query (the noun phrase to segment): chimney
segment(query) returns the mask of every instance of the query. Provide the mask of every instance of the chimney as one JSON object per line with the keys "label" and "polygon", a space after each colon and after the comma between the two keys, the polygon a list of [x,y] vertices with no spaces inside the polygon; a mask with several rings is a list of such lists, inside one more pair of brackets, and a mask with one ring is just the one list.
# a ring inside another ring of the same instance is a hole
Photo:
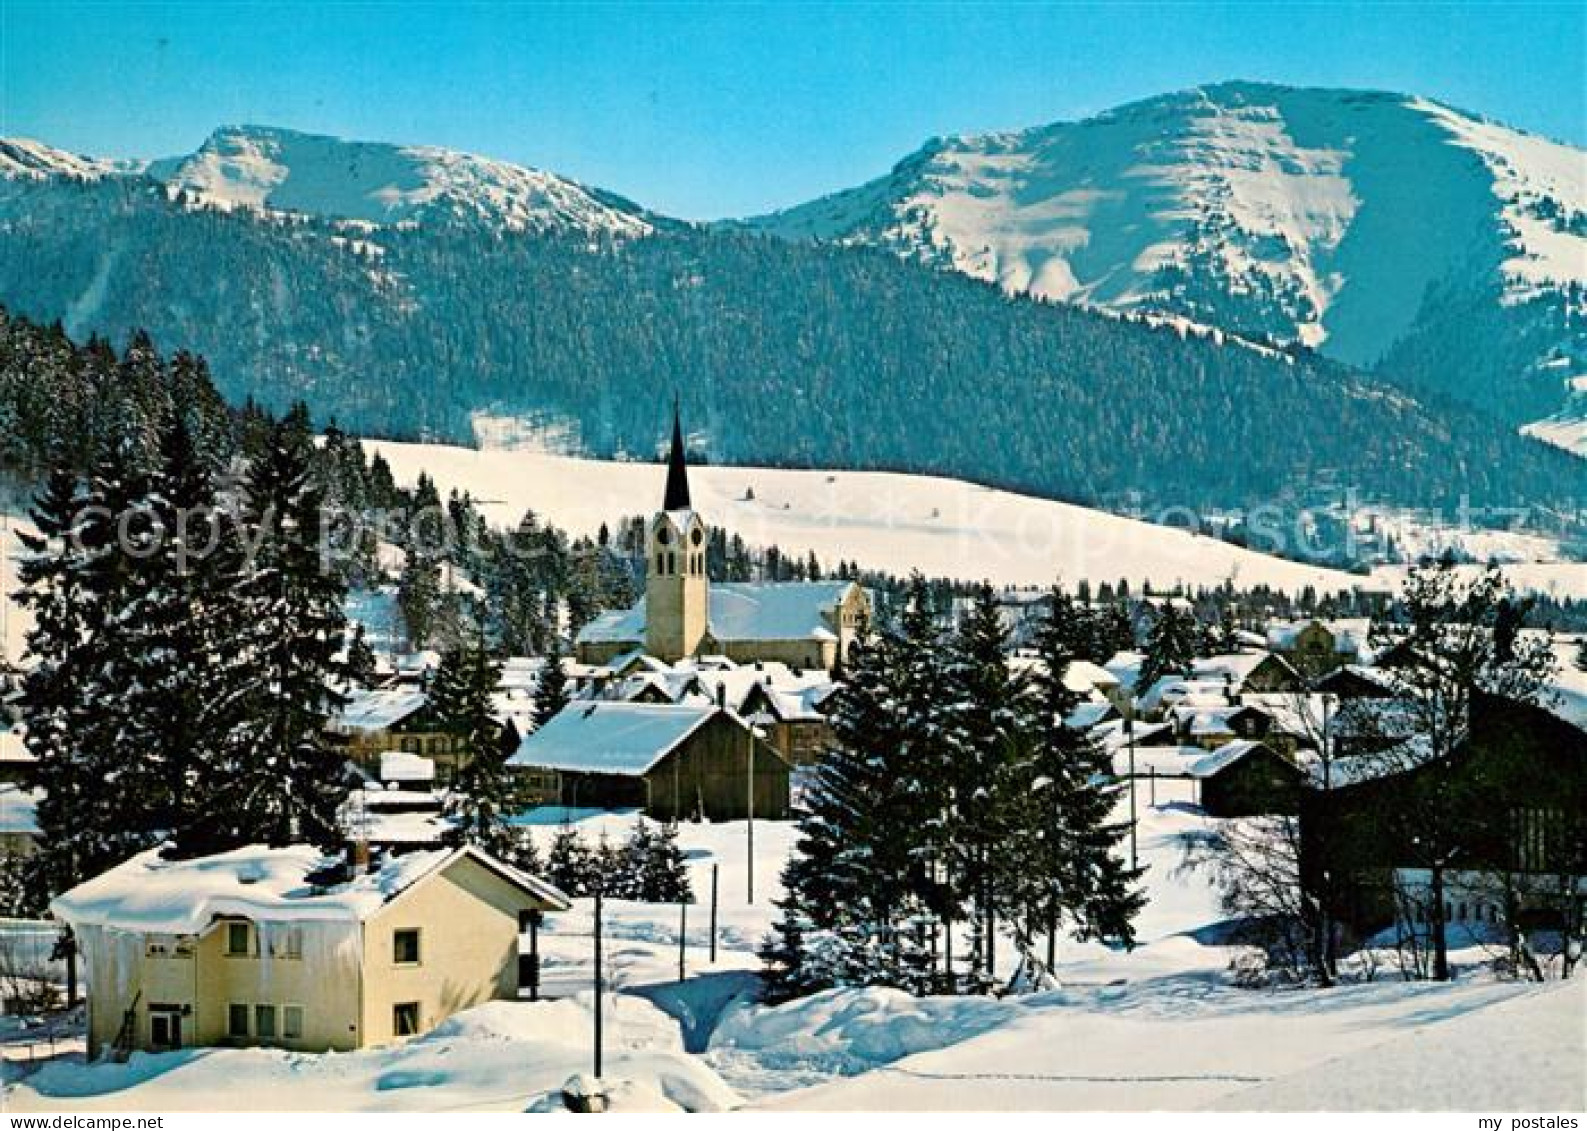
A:
{"label": "chimney", "polygon": [[371,870],[372,855],[368,841],[361,835],[348,843],[346,853],[348,869],[352,875],[357,875]]}

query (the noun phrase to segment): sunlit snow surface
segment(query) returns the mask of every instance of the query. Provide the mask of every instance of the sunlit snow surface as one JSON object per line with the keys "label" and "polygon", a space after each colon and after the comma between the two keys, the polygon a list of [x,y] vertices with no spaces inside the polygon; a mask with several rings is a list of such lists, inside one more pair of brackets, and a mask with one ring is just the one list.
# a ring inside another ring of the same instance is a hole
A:
{"label": "sunlit snow surface", "polygon": [[[1249,991],[1229,985],[1216,898],[1203,875],[1181,869],[1185,839],[1207,823],[1186,800],[1162,784],[1154,806],[1142,790],[1139,847],[1151,900],[1138,922],[1141,945],[1131,953],[1063,940],[1059,992],[1003,1000],[915,999],[887,990],[840,991],[770,1009],[748,999],[755,947],[773,922],[780,870],[795,837],[787,822],[756,822],[754,904],[749,903],[748,830],[743,822],[683,826],[680,835],[698,902],[689,909],[684,982],[678,982],[678,907],[607,903],[607,1070],[627,1110],[749,1106],[785,1109],[1332,1107],[1579,1109],[1583,1095],[1582,985],[1539,987],[1495,982],[1479,970],[1481,950],[1459,951],[1462,975],[1454,986],[1398,982],[1389,971],[1378,982],[1328,991]],[[87,1066],[67,1055],[27,1076],[12,1065],[4,1102],[12,1111],[269,1108],[442,1111],[521,1110],[555,1104],[549,1093],[590,1065],[591,901],[579,899],[571,912],[552,917],[541,935],[550,1003],[494,1003],[458,1016],[430,1035],[395,1048],[319,1056],[260,1049],[138,1054],[126,1065]],[[634,815],[539,809],[526,817],[544,848],[566,818],[590,836],[626,837]],[[707,952],[707,904],[713,864],[719,879],[720,948],[714,965]],[[1423,1055],[1441,1063],[1425,1072],[1406,1068]],[[1015,956],[1005,940],[998,967],[1010,971]]]}
{"label": "sunlit snow surface", "polygon": [[[703,466],[689,469],[695,506],[707,521],[760,546],[773,544],[798,555],[812,550],[829,566],[841,560],[905,575],[911,571],[1012,585],[1128,583],[1212,587],[1230,580],[1237,588],[1264,585],[1293,592],[1397,587],[1405,570],[1391,567],[1370,578],[1284,560],[1171,527],[945,478],[890,473]],[[628,515],[647,514],[659,504],[663,473],[657,465],[576,458],[531,450],[479,450],[440,445],[366,441],[367,450],[384,455],[399,483],[410,485],[426,471],[444,495],[452,489],[468,492],[496,525],[515,525],[527,509],[573,534],[590,535]],[[1560,596],[1587,597],[1587,564],[1543,560],[1559,547],[1528,536],[1419,531],[1407,516],[1384,514],[1378,524],[1395,529],[1413,548],[1435,549],[1458,543],[1480,561],[1496,555],[1516,586]],[[1182,513],[1165,519],[1183,524]]]}

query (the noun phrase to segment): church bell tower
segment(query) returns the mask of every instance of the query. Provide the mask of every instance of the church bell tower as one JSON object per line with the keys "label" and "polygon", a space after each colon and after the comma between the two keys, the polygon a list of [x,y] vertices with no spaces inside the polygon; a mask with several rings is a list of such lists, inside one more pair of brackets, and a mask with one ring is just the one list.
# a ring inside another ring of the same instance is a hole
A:
{"label": "church bell tower", "polygon": [[707,630],[709,596],[706,572],[707,527],[691,505],[681,421],[675,400],[673,429],[663,506],[652,519],[647,530],[647,558],[645,646],[648,653],[669,663],[695,655]]}

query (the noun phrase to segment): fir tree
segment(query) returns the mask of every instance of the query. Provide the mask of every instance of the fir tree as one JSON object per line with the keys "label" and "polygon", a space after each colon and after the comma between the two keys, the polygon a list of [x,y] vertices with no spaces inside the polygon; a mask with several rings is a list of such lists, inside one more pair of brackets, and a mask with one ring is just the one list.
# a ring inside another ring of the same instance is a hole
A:
{"label": "fir tree", "polygon": [[559,653],[553,653],[545,658],[536,687],[533,716],[536,729],[543,726],[567,705],[569,698],[566,675],[563,659]]}
{"label": "fir tree", "polygon": [[625,863],[633,878],[633,898],[652,903],[693,902],[693,894],[687,867],[678,842],[678,828],[675,822],[668,822],[653,831],[642,817],[637,823],[624,852]]}
{"label": "fir tree", "polygon": [[253,557],[242,590],[247,603],[248,635],[244,643],[251,656],[255,679],[248,706],[250,734],[246,747],[215,801],[209,818],[192,839],[206,852],[254,842],[283,845],[307,840],[330,848],[340,841],[336,814],[346,792],[339,758],[323,744],[324,725],[343,700],[335,688],[343,674],[338,659],[345,637],[342,581],[321,559],[322,498],[310,475],[312,446],[306,412],[299,407],[272,427],[266,446],[247,468],[240,520]]}
{"label": "fir tree", "polygon": [[903,733],[897,682],[901,669],[886,642],[854,647],[847,681],[835,692],[832,716],[833,743],[817,762],[800,817],[797,847],[784,871],[785,894],[773,935],[762,949],[769,996],[781,999],[836,985],[897,985],[922,993],[932,978],[924,945],[913,927],[920,914],[920,862],[916,853],[923,831],[910,803],[909,775],[900,763]]}
{"label": "fir tree", "polygon": [[368,689],[374,685],[377,671],[377,661],[375,653],[368,642],[364,625],[358,622],[347,646],[346,671],[349,682],[356,687]]}
{"label": "fir tree", "polygon": [[570,822],[564,822],[552,840],[546,860],[546,873],[551,882],[570,897],[584,897],[594,892],[594,860],[590,848]]}
{"label": "fir tree", "polygon": [[[506,765],[506,752],[501,724],[494,718],[492,698],[500,680],[500,665],[489,653],[481,634],[472,647],[461,647],[448,652],[432,689],[432,708],[442,729],[452,735],[462,762],[452,789],[448,793],[445,812],[452,823],[448,836],[450,844],[471,844],[502,858],[513,850],[514,835],[508,821],[516,807],[512,775]],[[439,704],[433,696],[443,685],[456,688],[456,695]]]}
{"label": "fir tree", "polygon": [[1118,850],[1129,826],[1110,821],[1121,788],[1113,782],[1109,756],[1089,735],[1066,724],[1080,697],[1066,685],[1062,675],[1074,658],[1073,629],[1059,621],[1065,606],[1055,603],[1052,613],[1038,628],[1035,644],[1040,659],[1031,703],[1036,740],[1022,787],[1014,795],[1021,812],[1019,841],[1028,847],[1019,859],[1014,902],[1023,909],[1022,936],[1028,946],[1042,930],[1048,935],[1048,970],[1054,965],[1057,933],[1066,919],[1080,937],[1133,943],[1133,918],[1145,901],[1135,885],[1140,874],[1125,867]]}
{"label": "fir tree", "polygon": [[83,541],[83,512],[92,500],[69,471],[57,465],[30,514],[37,533],[19,536],[29,555],[19,565],[20,601],[31,609],[35,620],[27,638],[33,663],[23,679],[22,709],[29,726],[28,744],[38,761],[34,783],[44,791],[36,813],[40,830],[39,849],[30,860],[30,884],[39,903],[126,858],[149,843],[141,831],[119,824],[118,750],[109,743],[101,710],[110,704],[96,680],[98,652],[105,645],[103,609],[88,582],[88,551]]}
{"label": "fir tree", "polygon": [[1164,676],[1190,672],[1201,647],[1199,626],[1191,612],[1180,607],[1176,598],[1166,598],[1157,606],[1145,649],[1145,656],[1135,688],[1137,694],[1143,694]]}
{"label": "fir tree", "polygon": [[1015,911],[1006,897],[1009,871],[1020,866],[1010,852],[1010,797],[1030,748],[1024,707],[1025,681],[1009,671],[1009,641],[992,588],[984,583],[978,590],[970,610],[950,644],[944,698],[954,706],[949,724],[956,749],[953,756],[960,830],[952,849],[955,870],[972,910],[971,989],[989,990],[995,975],[996,928],[1000,913]]}
{"label": "fir tree", "polygon": [[139,589],[125,619],[129,648],[139,669],[123,696],[129,749],[136,750],[135,771],[142,783],[131,788],[159,801],[158,825],[181,838],[189,828],[210,818],[212,794],[223,788],[251,738],[247,726],[248,698],[254,679],[249,652],[234,646],[248,631],[248,610],[241,594],[244,561],[230,521],[219,510],[210,468],[197,450],[183,414],[176,413],[160,434],[161,464],[152,482],[148,511],[159,550],[141,563]]}

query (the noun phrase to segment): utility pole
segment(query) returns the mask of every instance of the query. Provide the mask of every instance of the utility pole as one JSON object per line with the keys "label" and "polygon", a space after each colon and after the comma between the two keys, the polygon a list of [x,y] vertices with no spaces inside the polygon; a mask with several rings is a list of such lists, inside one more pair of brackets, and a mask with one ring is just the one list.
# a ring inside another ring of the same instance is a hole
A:
{"label": "utility pole", "polygon": [[680,924],[678,942],[678,981],[683,982],[686,977],[686,966],[685,962],[686,954],[687,912],[688,903],[686,899],[680,901]]}
{"label": "utility pole", "polygon": [[603,1069],[603,1000],[604,988],[602,942],[602,888],[598,885],[595,892],[594,919],[594,959],[595,963],[594,984],[595,999],[594,1020],[594,1076],[597,1081],[601,1080]]}
{"label": "utility pole", "polygon": [[1138,867],[1137,834],[1137,811],[1134,734],[1133,729],[1133,712],[1125,717],[1125,731],[1127,739],[1128,753],[1130,820],[1130,854],[1131,870],[1135,871]]}
{"label": "utility pole", "polygon": [[747,904],[754,905],[755,854],[754,847],[755,787],[754,775],[755,763],[755,738],[754,727],[750,724],[748,738],[747,815]]}
{"label": "utility pole", "polygon": [[718,888],[719,876],[719,863],[713,862],[711,871],[710,927],[709,934],[709,946],[710,960],[713,965],[717,959]]}

